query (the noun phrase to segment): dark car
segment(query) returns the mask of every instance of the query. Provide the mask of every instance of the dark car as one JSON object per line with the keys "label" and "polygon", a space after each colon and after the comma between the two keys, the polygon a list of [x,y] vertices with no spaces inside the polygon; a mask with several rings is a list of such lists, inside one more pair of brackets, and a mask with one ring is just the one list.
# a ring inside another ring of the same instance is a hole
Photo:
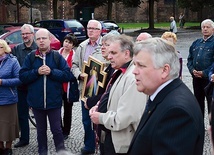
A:
{"label": "dark car", "polygon": [[[5,28],[5,32],[6,31],[4,34],[0,35],[0,39],[4,39],[9,45],[11,48],[11,49],[15,46],[20,43],[22,43],[22,39],[20,27],[21,29],[20,25],[19,27],[12,27],[14,26]],[[56,50],[60,49],[61,45],[60,41],[52,34],[51,35],[51,48],[55,50]],[[37,27],[34,28],[35,32],[39,30],[40,29],[42,28],[35,28]]]}
{"label": "dark car", "polygon": [[0,24],[0,35],[6,32],[5,28],[6,29],[8,27],[12,27],[12,25],[4,24]]}
{"label": "dark car", "polygon": [[102,30],[101,35],[103,36],[108,33],[112,30],[116,30],[117,32],[121,33],[121,29],[120,28],[117,24],[117,23],[111,20],[103,20],[105,21],[100,21],[100,22],[102,26]]}
{"label": "dark car", "polygon": [[62,42],[64,38],[67,34],[72,33],[77,37],[79,43],[85,40],[86,38],[86,34],[85,29],[82,24],[78,21],[74,19],[69,20],[59,19],[54,19],[52,20],[43,20],[35,23],[34,26],[38,27],[42,27],[47,29],[53,34]]}

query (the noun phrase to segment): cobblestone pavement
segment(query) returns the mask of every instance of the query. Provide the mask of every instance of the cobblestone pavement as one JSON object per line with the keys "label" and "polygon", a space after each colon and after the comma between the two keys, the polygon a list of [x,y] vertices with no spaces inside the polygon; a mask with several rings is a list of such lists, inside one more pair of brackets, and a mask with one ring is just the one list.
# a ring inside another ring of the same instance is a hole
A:
{"label": "cobblestone pavement", "polygon": [[[80,154],[80,149],[83,145],[83,128],[81,118],[82,120],[81,113],[81,108],[80,103],[76,102],[73,107],[72,126],[71,132],[68,139],[65,142],[65,146],[68,151],[76,155]],[[192,91],[191,77],[187,69],[186,64],[186,60],[188,53],[189,46],[190,46],[193,41],[197,38],[201,37],[201,34],[199,30],[183,30],[177,34],[178,40],[176,47],[176,49],[180,51],[182,55],[184,60],[183,63],[183,81]],[[37,155],[37,149],[38,151],[36,136],[36,128],[31,125],[30,128],[30,141],[29,145],[21,148],[13,148],[13,154],[16,155]],[[50,155],[54,155],[56,154],[51,132],[50,133],[50,128],[48,128],[48,141],[49,153]],[[204,150],[204,151],[203,155],[210,155],[210,149],[211,147],[209,138],[206,131],[205,137]],[[152,33],[153,37],[160,37],[162,32],[161,33],[157,33],[153,34]],[[206,114],[205,121],[205,128],[207,128],[208,120]],[[15,143],[19,140],[17,138],[17,140],[13,142]]]}

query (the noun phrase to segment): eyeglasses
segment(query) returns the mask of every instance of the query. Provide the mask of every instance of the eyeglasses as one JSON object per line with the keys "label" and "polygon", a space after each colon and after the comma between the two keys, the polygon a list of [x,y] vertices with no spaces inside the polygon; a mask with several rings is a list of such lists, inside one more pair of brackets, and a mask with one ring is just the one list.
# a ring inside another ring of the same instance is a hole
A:
{"label": "eyeglasses", "polygon": [[37,41],[41,40],[45,40],[49,38],[45,37],[39,37],[41,38],[36,38]]}
{"label": "eyeglasses", "polygon": [[87,27],[87,30],[101,30],[99,28]]}
{"label": "eyeglasses", "polygon": [[32,32],[30,33],[21,33],[22,36],[32,34]]}
{"label": "eyeglasses", "polygon": [[111,46],[109,44],[105,43],[104,44],[100,44],[100,46],[106,47]]}

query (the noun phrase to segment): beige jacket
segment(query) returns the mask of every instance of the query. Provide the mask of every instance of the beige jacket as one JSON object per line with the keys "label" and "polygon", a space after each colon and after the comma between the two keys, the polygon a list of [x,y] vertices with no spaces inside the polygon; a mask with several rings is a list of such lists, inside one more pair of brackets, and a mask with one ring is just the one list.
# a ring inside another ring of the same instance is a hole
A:
{"label": "beige jacket", "polygon": [[113,144],[115,149],[116,153],[127,153],[130,144],[141,118],[144,111],[145,105],[147,101],[147,95],[144,94],[137,91],[134,74],[132,72],[134,68],[133,62],[131,62],[131,63],[124,74],[119,76],[118,78],[113,85],[110,92],[107,108],[109,110],[105,113],[101,113],[99,119],[100,123],[104,125],[107,129],[111,130]]}

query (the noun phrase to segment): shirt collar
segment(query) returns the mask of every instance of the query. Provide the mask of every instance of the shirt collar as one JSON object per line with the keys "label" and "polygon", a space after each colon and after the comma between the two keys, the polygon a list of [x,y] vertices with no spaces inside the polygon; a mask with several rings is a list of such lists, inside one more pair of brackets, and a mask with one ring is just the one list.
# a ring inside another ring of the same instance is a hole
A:
{"label": "shirt collar", "polygon": [[121,70],[123,74],[125,73],[128,67],[131,62],[132,61],[130,61],[126,63],[119,69]]}
{"label": "shirt collar", "polygon": [[24,44],[26,43],[22,43],[22,48],[23,50],[28,49],[32,50],[36,48],[37,46],[35,42],[33,41],[30,47],[28,47]]}
{"label": "shirt collar", "polygon": [[[35,53],[35,56],[38,57],[43,58],[44,57],[44,53],[43,55],[39,50],[38,48]],[[49,50],[49,51],[45,53],[45,55],[51,52],[51,50]]]}
{"label": "shirt collar", "polygon": [[203,36],[202,42],[203,41],[207,41],[214,35],[209,36],[206,40]]}
{"label": "shirt collar", "polygon": [[159,92],[166,86],[174,80],[175,79],[171,79],[167,81],[158,87],[156,91],[150,96],[151,101],[153,101]]}
{"label": "shirt collar", "polygon": [[88,44],[88,45],[95,46],[99,45],[100,39],[102,37],[99,37],[96,41],[94,45],[92,45],[90,38]]}

